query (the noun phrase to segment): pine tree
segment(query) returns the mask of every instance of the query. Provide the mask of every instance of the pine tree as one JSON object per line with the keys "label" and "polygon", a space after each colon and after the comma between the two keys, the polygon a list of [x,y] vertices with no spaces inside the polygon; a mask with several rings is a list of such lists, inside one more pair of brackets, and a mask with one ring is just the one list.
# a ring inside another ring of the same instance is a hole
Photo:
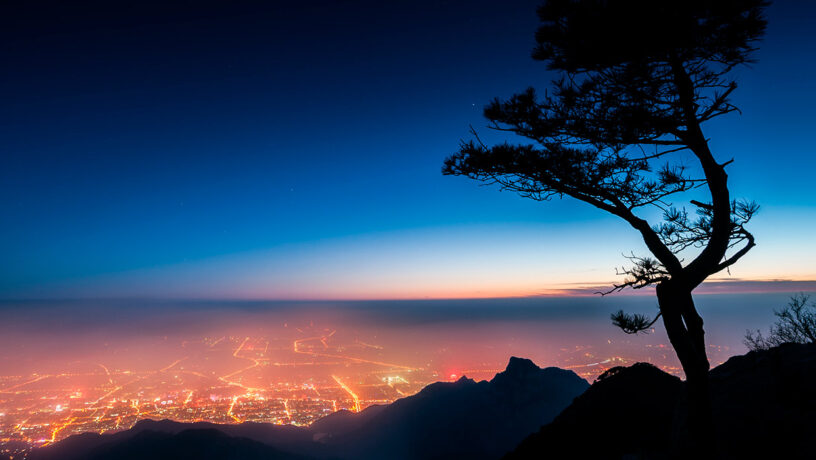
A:
{"label": "pine tree", "polygon": [[[739,110],[730,99],[737,86],[732,70],[748,62],[766,28],[764,13],[767,3],[761,0],[549,0],[537,10],[542,24],[537,32],[533,58],[542,61],[559,76],[542,95],[532,87],[506,100],[492,100],[484,112],[491,128],[525,138],[527,142],[485,145],[476,134],[444,162],[443,174],[465,176],[540,201],[570,196],[622,219],[640,234],[651,255],[631,256],[625,279],[608,291],[655,286],[660,311],[653,317],[618,312],[611,319],[628,334],[648,330],[660,316],[686,376],[690,403],[689,424],[695,449],[710,445],[712,429],[708,384],[709,361],[706,354],[703,321],[695,306],[691,292],[708,277],[733,265],[756,244],[745,225],[759,209],[755,202],[733,200],[728,187],[726,168],[734,160],[718,161],[702,129],[707,121]],[[659,209],[664,219],[652,224],[644,216],[651,209]],[[706,200],[688,199],[705,192]]]}

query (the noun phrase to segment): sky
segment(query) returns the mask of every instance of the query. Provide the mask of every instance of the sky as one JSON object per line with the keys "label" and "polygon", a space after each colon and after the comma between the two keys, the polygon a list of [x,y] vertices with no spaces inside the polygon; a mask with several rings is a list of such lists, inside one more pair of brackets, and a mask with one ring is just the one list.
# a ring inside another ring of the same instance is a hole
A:
{"label": "sky", "polygon": [[[535,1],[393,1],[209,2],[61,2],[2,2],[0,15],[0,299],[128,297],[219,299],[387,299],[519,296],[576,292],[613,281],[624,252],[644,250],[636,234],[619,220],[572,200],[537,203],[462,178],[442,176],[441,165],[473,126],[491,140],[481,110],[493,97],[506,97],[529,86],[544,88],[553,76],[529,57],[536,28]],[[769,29],[753,66],[737,70],[740,87],[733,98],[742,111],[704,127],[718,159],[736,158],[728,173],[733,196],[755,199],[763,208],[750,227],[759,245],[724,277],[758,290],[773,290],[774,280],[793,280],[814,291],[816,203],[812,133],[816,93],[813,89],[816,8],[799,1],[777,1],[768,10]]]}

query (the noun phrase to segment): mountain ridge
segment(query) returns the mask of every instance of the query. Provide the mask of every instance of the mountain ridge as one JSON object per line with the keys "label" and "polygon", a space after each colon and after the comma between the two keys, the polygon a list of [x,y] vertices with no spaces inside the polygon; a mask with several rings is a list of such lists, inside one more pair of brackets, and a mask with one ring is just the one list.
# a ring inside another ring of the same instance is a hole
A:
{"label": "mountain ridge", "polygon": [[[550,423],[523,441],[505,460],[530,460],[543,458],[610,459],[632,458],[656,459],[694,458],[681,450],[687,433],[685,383],[647,363],[639,363],[629,367],[610,369]],[[714,459],[773,458],[799,459],[813,458],[812,434],[816,429],[816,394],[812,391],[816,376],[816,344],[785,344],[768,350],[756,351],[733,357],[710,371],[710,379],[715,446]]]}

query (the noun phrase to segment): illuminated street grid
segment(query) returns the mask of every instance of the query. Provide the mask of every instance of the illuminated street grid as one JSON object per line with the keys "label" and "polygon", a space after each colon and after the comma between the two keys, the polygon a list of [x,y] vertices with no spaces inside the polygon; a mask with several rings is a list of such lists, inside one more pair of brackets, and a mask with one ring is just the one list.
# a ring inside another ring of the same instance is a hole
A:
{"label": "illuminated street grid", "polygon": [[[163,367],[147,371],[127,370],[110,363],[74,363],[70,372],[56,374],[0,375],[0,452],[22,459],[31,447],[48,445],[71,435],[86,432],[102,433],[130,428],[140,419],[168,419],[184,422],[240,423],[250,421],[303,426],[340,409],[359,411],[371,405],[384,404],[415,393],[430,383],[460,377],[435,368],[434,362],[419,365],[388,361],[382,346],[355,339],[347,344],[335,339],[336,330],[311,331],[298,329],[299,338],[286,340],[267,337],[223,336],[180,342],[176,355],[167,355]],[[639,361],[651,361],[672,374],[679,374],[671,348],[665,345],[647,345],[640,356],[601,356],[591,347],[580,346],[560,349],[551,365],[571,369],[590,381],[606,369]],[[489,379],[503,369],[504,363],[497,363],[462,369],[459,373],[478,380]],[[725,357],[729,350],[713,346],[710,355]]]}

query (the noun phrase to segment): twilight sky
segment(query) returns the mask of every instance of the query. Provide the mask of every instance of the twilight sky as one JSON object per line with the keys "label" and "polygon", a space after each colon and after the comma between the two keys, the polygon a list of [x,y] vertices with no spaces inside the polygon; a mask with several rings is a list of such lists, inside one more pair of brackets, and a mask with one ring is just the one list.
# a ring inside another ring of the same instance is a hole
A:
{"label": "twilight sky", "polygon": [[[544,88],[551,77],[542,63],[530,60],[538,1],[432,1],[172,2],[174,6],[157,6],[142,2],[67,2],[51,4],[13,0],[0,7],[0,298],[81,297],[151,297],[319,299],[482,297],[538,294],[611,282],[625,252],[643,248],[636,234],[615,218],[575,201],[532,202],[464,179],[441,176],[441,164],[473,126],[485,132],[481,109],[493,97],[510,95],[531,85]],[[753,68],[739,69],[740,87],[734,99],[743,112],[709,124],[705,130],[719,159],[736,158],[729,171],[733,196],[756,199],[763,207],[751,226],[759,245],[730,272],[735,280],[816,280],[816,184],[814,58],[816,8],[804,2],[779,0],[769,8],[769,29]]]}

